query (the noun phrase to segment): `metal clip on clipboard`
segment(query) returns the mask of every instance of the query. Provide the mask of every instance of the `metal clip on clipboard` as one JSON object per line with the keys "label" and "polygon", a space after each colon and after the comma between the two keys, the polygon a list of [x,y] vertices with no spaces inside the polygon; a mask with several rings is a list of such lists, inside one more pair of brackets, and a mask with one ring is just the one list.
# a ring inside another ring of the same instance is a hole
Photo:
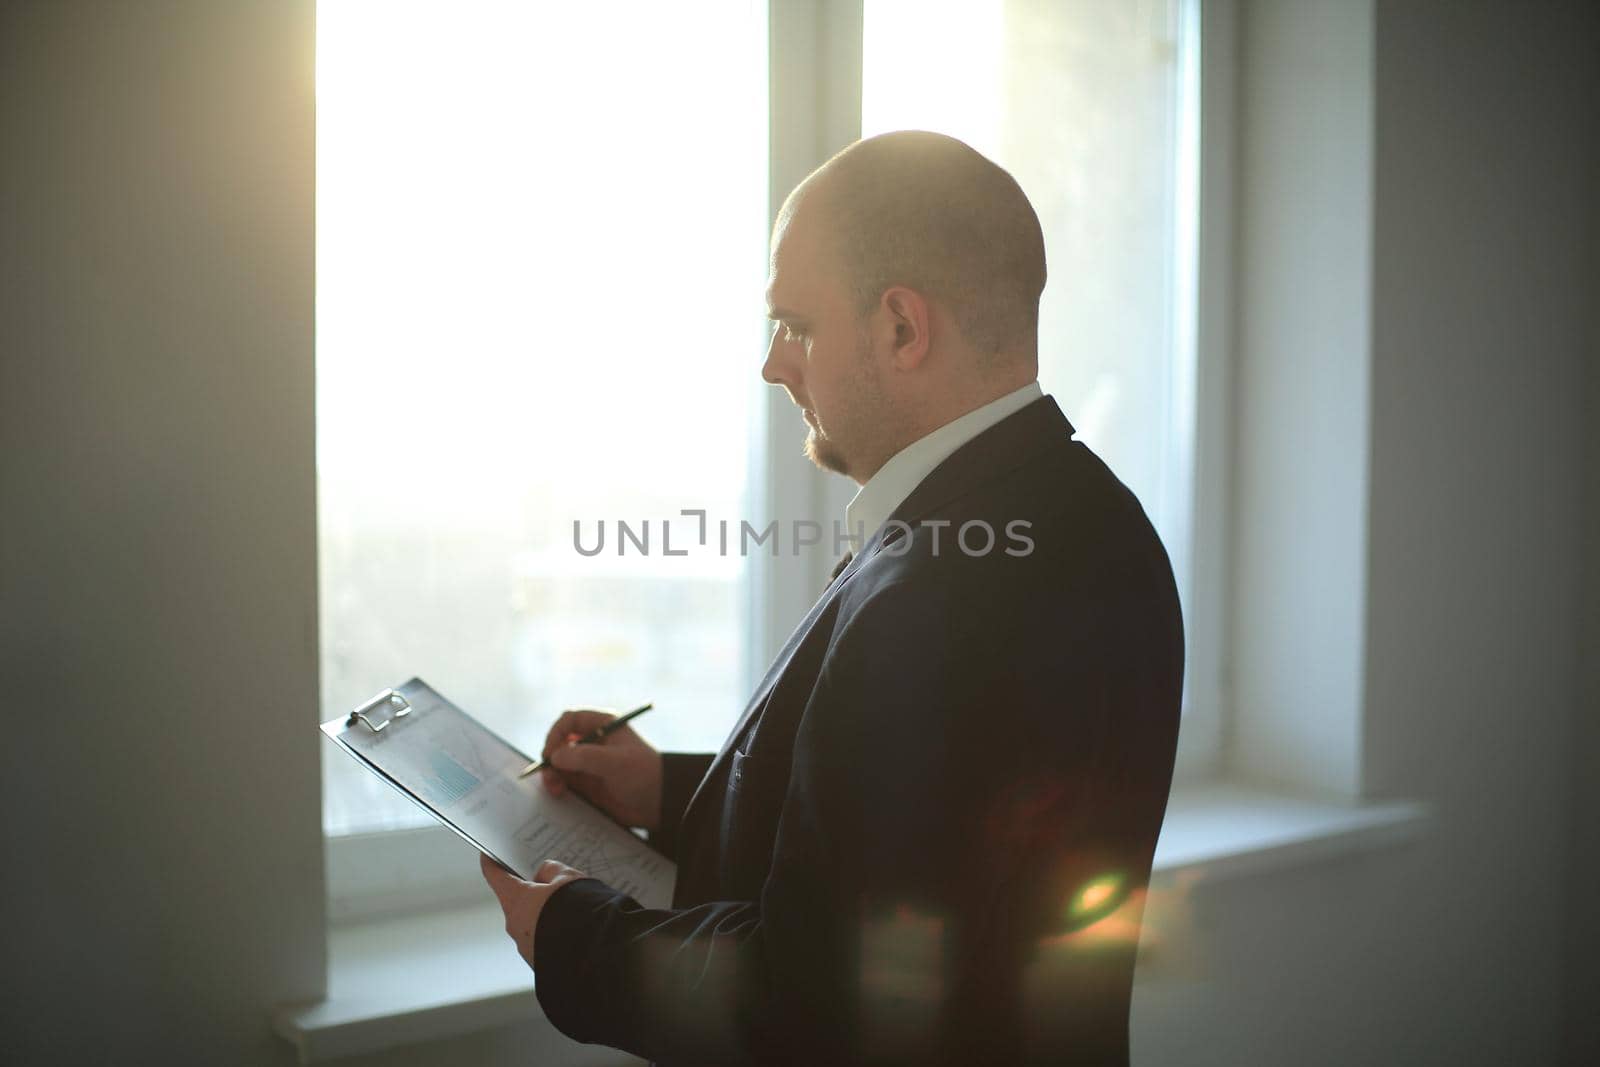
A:
{"label": "metal clip on clipboard", "polygon": [[[347,728],[354,726],[358,720],[374,733],[379,733],[390,726],[397,720],[410,714],[413,708],[404,696],[392,689],[385,689],[376,696],[350,713],[346,723]],[[386,708],[390,714],[387,718],[382,718],[380,712]]]}

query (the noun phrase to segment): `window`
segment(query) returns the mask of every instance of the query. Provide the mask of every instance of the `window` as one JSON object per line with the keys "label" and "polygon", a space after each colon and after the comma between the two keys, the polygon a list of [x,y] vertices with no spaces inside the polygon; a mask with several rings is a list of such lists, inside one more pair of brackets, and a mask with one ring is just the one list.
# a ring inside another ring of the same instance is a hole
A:
{"label": "window", "polygon": [[1072,3],[996,0],[933,4],[920,0],[865,0],[862,135],[897,129],[928,129],[960,138],[1011,172],[1036,208],[1045,236],[1049,277],[1040,308],[1040,379],[1088,443],[1138,496],[1170,554],[1186,610],[1190,643],[1186,735],[1213,731],[1213,698],[1194,692],[1195,664],[1213,653],[1193,624],[1192,595],[1198,153],[1198,4],[1190,0],[1076,0]]}
{"label": "window", "polygon": [[[715,748],[747,696],[747,574],[738,555],[662,556],[661,523],[687,506],[744,516],[755,376],[763,346],[767,144],[764,10],[756,5],[546,4],[324,0],[318,11],[318,461],[323,705],[330,716],[415,673],[524,748],[537,750],[553,713],[578,703],[624,705],[650,699],[672,710],[640,725],[665,747]],[[325,749],[325,829],[336,834],[424,824],[428,819],[330,746]],[[652,552],[617,555],[617,520],[654,526]],[[590,559],[573,551],[574,521],[591,548],[605,521],[608,550]]]}
{"label": "window", "polygon": [[[1198,538],[1219,518],[1194,511],[1198,0],[788,3],[530,5],[456,0],[322,0],[318,14],[318,446],[324,713],[331,716],[415,672],[527,750],[537,749],[552,713],[578,703],[663,705],[642,731],[663,748],[716,748],[772,653],[821,587],[832,557],[802,560],[660,552],[662,523],[672,519],[674,541],[695,528],[684,507],[735,522],[835,518],[854,486],[805,466],[789,401],[761,383],[767,224],[794,181],[861,132],[924,127],[961,137],[1014,173],[1041,215],[1051,264],[1041,321],[1041,378],[1086,439],[1138,494],[1168,545],[1192,621]],[[325,751],[325,815],[335,916],[353,913],[340,895],[416,877],[422,853],[476,894],[476,873],[422,817],[330,746]],[[1184,747],[1214,743],[1214,692],[1191,684]],[[1215,678],[1216,642],[1191,624],[1190,678]],[[617,520],[652,524],[653,552],[617,555]],[[591,548],[603,519],[610,539],[592,559],[573,550],[573,522]]]}

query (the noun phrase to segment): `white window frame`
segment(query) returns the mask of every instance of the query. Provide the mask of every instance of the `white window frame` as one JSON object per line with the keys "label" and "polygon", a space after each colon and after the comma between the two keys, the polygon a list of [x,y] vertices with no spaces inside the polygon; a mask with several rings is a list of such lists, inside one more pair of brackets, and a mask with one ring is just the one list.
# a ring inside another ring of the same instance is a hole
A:
{"label": "white window frame", "polygon": [[1233,618],[1230,603],[1232,487],[1230,478],[1233,450],[1230,410],[1235,375],[1233,369],[1234,189],[1237,10],[1235,0],[1189,0],[1183,33],[1199,33],[1198,46],[1181,49],[1194,65],[1181,76],[1189,79],[1186,113],[1179,128],[1192,130],[1196,150],[1182,186],[1195,198],[1192,268],[1193,321],[1188,328],[1194,348],[1190,403],[1178,405],[1194,417],[1188,544],[1176,548],[1187,553],[1188,588],[1182,591],[1187,648],[1184,718],[1175,774],[1177,782],[1193,784],[1222,776],[1231,697],[1226,666]]}
{"label": "white window frame", "polygon": [[[1192,269],[1196,283],[1193,312],[1194,382],[1175,382],[1180,411],[1188,406],[1186,391],[1194,397],[1194,463],[1188,544],[1172,548],[1188,556],[1191,588],[1184,591],[1189,649],[1187,696],[1177,775],[1180,781],[1208,780],[1218,772],[1223,735],[1226,604],[1230,365],[1231,214],[1234,0],[1190,0],[1197,12],[1185,31],[1201,30],[1194,112],[1183,121],[1200,123],[1206,134],[1198,139],[1198,225]],[[794,185],[832,154],[860,137],[863,0],[771,0],[767,8],[770,94],[769,223]],[[481,902],[484,894],[477,870],[453,833],[431,826],[325,836],[330,923],[341,923]],[[765,384],[755,372],[765,341],[752,327],[752,446],[760,451],[749,493],[752,509],[788,529],[792,519],[827,523],[841,515],[856,487],[846,479],[822,473],[800,455],[793,407],[784,393]],[[745,689],[752,687],[825,584],[834,560],[827,540],[801,557],[752,555]]]}

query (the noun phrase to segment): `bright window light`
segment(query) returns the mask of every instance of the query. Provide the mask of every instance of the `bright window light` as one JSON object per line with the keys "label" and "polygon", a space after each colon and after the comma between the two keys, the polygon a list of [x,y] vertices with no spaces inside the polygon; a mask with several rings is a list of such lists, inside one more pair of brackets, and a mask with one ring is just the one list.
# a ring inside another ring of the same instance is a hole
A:
{"label": "bright window light", "polygon": [[[768,104],[764,5],[747,0],[683,5],[648,3],[529,4],[446,0],[323,0],[318,9],[317,346],[319,522],[323,711],[329,717],[416,673],[524,749],[537,750],[550,720],[565,706],[658,704],[640,731],[663,748],[715,749],[746,697],[747,575],[739,557],[606,555],[585,559],[572,546],[575,519],[591,544],[598,520],[661,521],[691,507],[730,517],[746,515],[752,387],[764,350]],[[325,828],[336,833],[417,824],[426,819],[330,747],[325,755]]]}

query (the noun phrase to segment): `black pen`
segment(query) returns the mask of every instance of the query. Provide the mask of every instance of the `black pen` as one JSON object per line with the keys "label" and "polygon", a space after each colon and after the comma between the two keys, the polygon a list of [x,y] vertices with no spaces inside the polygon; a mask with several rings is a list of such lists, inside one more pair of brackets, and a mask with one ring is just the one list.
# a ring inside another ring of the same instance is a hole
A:
{"label": "black pen", "polygon": [[[638,716],[648,711],[653,707],[653,703],[647,703],[614,719],[587,735],[578,739],[577,744],[587,744],[599,742],[616,730]],[[536,760],[525,767],[516,777],[523,778],[539,770],[546,765],[546,761]]]}

